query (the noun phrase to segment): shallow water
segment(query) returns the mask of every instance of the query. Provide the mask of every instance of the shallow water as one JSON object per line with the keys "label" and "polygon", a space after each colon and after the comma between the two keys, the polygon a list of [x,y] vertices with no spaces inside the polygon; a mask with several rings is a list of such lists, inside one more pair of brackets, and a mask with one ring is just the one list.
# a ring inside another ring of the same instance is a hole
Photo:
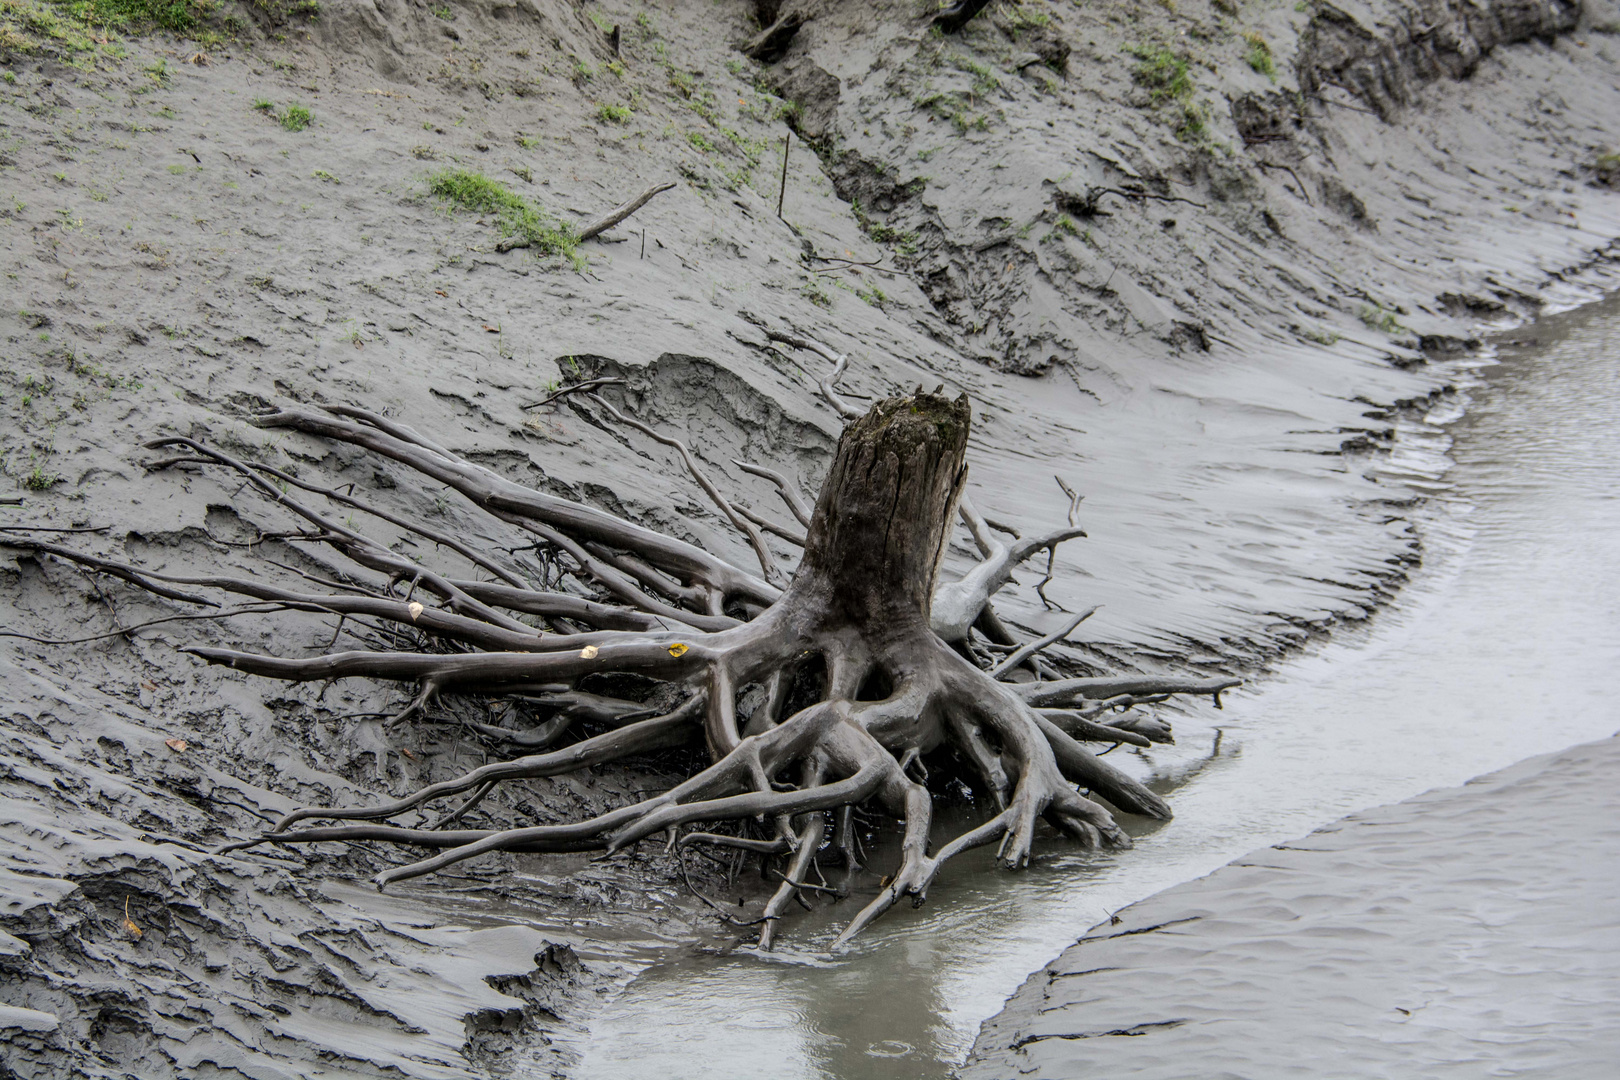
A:
{"label": "shallow water", "polygon": [[855,909],[849,901],[785,923],[781,954],[684,955],[652,963],[593,1023],[579,1075],[585,1078],[836,1078],[943,1077],[965,1054],[979,1026],[1026,977],[1114,909],[1214,869],[1248,850],[1299,835],[1347,813],[1459,782],[1522,758],[1611,734],[1620,726],[1610,683],[1620,664],[1620,298],[1544,319],[1498,347],[1498,363],[1464,376],[1464,392],[1403,429],[1398,452],[1379,469],[1395,500],[1419,491],[1434,497],[1419,513],[1426,561],[1407,589],[1364,630],[1292,659],[1256,688],[1228,695],[1223,713],[1202,704],[1177,720],[1179,747],[1137,755],[1136,768],[1173,796],[1176,821],[1140,830],[1136,850],[1117,854],[1066,853],[1052,841],[1029,873],[993,872],[986,851],[965,856],[942,875],[924,909],[894,912],[870,930],[854,953],[831,960],[814,952]]}

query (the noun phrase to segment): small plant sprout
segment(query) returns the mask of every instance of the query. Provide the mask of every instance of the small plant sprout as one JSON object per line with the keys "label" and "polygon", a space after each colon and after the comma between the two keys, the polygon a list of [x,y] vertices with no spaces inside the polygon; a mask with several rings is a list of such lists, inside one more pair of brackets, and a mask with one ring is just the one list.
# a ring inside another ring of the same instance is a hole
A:
{"label": "small plant sprout", "polygon": [[1274,82],[1276,81],[1276,69],[1271,49],[1263,37],[1257,33],[1251,32],[1243,35],[1243,39],[1249,46],[1246,56],[1246,61],[1253,70]]}

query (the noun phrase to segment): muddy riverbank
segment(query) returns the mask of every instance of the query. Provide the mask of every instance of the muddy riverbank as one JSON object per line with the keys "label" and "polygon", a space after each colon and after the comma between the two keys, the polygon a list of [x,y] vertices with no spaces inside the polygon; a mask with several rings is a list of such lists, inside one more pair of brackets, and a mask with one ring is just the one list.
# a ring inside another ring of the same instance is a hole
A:
{"label": "muddy riverbank", "polygon": [[[1319,1075],[1324,1064],[1349,1075],[1493,1071],[1525,1076],[1599,1076],[1612,1055],[1614,921],[1604,900],[1620,882],[1612,832],[1614,741],[1620,714],[1603,685],[1620,647],[1620,549],[1614,538],[1620,515],[1620,300],[1611,299],[1524,327],[1465,393],[1468,413],[1443,425],[1456,465],[1436,482],[1423,530],[1435,557],[1367,637],[1285,665],[1274,683],[1257,690],[1230,731],[1243,742],[1244,776],[1206,777],[1178,806],[1241,798],[1247,835],[1290,838],[1116,913],[1030,979],[980,1033],[963,1077],[1065,1077],[1126,1068],[1143,1076],[1180,1076],[1191,1053],[1214,1075]],[[1468,783],[1355,815],[1297,840],[1310,821],[1489,771],[1532,753],[1544,756]],[[1255,735],[1271,721],[1301,732],[1298,756]]]}
{"label": "muddy riverbank", "polygon": [[1614,770],[1620,762],[1620,742],[1612,739],[1553,754],[1397,805],[1367,811],[1297,840],[1253,853],[1212,875],[1128,908],[1040,973],[984,1031],[962,1078],[1067,1077],[1121,1069],[1142,1077],[1182,1077],[1191,1058],[1211,1076],[1409,1075],[1414,1072],[1535,1077],[1604,1076],[1618,1051],[1615,972],[1620,943],[1608,901],[1617,885]]}
{"label": "muddy riverbank", "polygon": [[[182,433],[284,469],[320,470],[407,514],[497,546],[516,546],[454,501],[302,439],[268,439],[248,421],[269,403],[347,403],[385,410],[515,479],[611,509],[742,561],[747,553],[662,446],[608,433],[568,405],[524,409],[582,369],[621,372],[635,413],[690,442],[728,490],[763,508],[775,495],[728,463],[743,455],[818,484],[838,423],[817,394],[823,360],[768,345],[761,326],[816,336],[852,358],[844,385],[858,400],[923,383],[965,390],[975,402],[970,488],[982,511],[1028,530],[1063,520],[1057,472],[1085,493],[1087,541],[1063,550],[1048,595],[1068,608],[1105,604],[1065,663],[1093,670],[1247,670],[1329,627],[1362,621],[1424,556],[1408,512],[1425,485],[1389,470],[1393,430],[1444,397],[1450,358],[1482,319],[1523,317],[1605,268],[1620,216],[1600,161],[1619,141],[1612,4],[1490,5],[1486,23],[1444,5],[1292,6],[1005,5],[955,38],[932,35],[911,4],[822,4],[779,62],[742,60],[749,6],[534,3],[322,3],[318,20],[250,11],[215,45],[145,36],[74,52],[60,40],[0,38],[0,233],[5,239],[0,455],[17,498],[3,523],[98,529],[72,541],[153,568],[236,566],[238,546],[281,520],[224,479],[144,471],[148,438]],[[391,691],[359,684],[289,689],[198,667],[174,646],[225,642],[322,649],[332,629],[253,615],[226,626],[183,623],[69,647],[5,640],[3,658],[6,1004],[57,1018],[7,1049],[19,1075],[465,1075],[579,1068],[581,1032],[647,947],[714,944],[668,859],[498,861],[385,901],[349,886],[382,866],[375,854],[333,846],[302,860],[205,854],[295,804],[375,801],[482,761],[489,748],[439,727],[400,740],[353,716],[398,707]],[[447,211],[426,189],[441,169],[477,170],[565,220],[583,221],[658,180],[679,184],[570,262],[497,250],[494,221]],[[8,557],[0,567],[4,628],[54,640],[96,635],[176,610],[44,560]],[[490,813],[560,821],[660,784],[691,764],[672,757],[634,771],[537,783],[489,806]],[[1025,634],[1054,628],[1028,574],[1001,610]],[[780,141],[793,131],[783,218],[776,217]],[[1186,82],[1156,85],[1161,49]],[[944,882],[925,912],[951,910]]]}

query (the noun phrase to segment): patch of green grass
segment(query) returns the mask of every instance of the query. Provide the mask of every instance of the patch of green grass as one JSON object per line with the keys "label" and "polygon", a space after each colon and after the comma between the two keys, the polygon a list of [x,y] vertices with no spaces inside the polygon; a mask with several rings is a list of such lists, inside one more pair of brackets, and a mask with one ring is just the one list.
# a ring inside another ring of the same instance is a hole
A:
{"label": "patch of green grass", "polygon": [[74,64],[82,54],[95,52],[97,40],[86,20],[63,16],[55,7],[37,0],[0,0],[0,53],[33,54],[40,53],[55,54]]}
{"label": "patch of green grass", "polygon": [[97,53],[115,57],[125,55],[115,36],[125,33],[142,33],[157,29],[212,45],[222,40],[217,32],[206,28],[204,23],[217,12],[221,0],[0,0],[0,52],[52,55],[74,66],[91,67]]}
{"label": "patch of green grass", "polygon": [[864,290],[857,290],[856,295],[871,306],[883,308],[887,301],[886,294],[875,284]]}
{"label": "patch of green grass", "polygon": [[1048,243],[1058,238],[1062,235],[1081,236],[1081,231],[1074,221],[1067,215],[1059,215],[1051,231],[1041,239],[1041,243]]}
{"label": "patch of green grass", "polygon": [[323,169],[317,169],[312,172],[312,177],[329,183],[340,184],[341,182],[337,177],[328,171]]}
{"label": "patch of green grass", "polygon": [[468,212],[493,216],[502,237],[522,237],[541,253],[577,258],[578,237],[570,226],[555,219],[497,181],[471,170],[444,170],[429,178],[429,189],[432,194],[457,208]]}
{"label": "patch of green grass", "polygon": [[251,107],[253,110],[263,112],[274,115],[275,111],[275,105],[268,99],[260,97],[255,99]]}
{"label": "patch of green grass", "polygon": [[1249,46],[1246,56],[1246,60],[1251,68],[1257,73],[1265,76],[1273,82],[1276,82],[1276,70],[1273,56],[1268,44],[1262,36],[1257,33],[1251,32],[1243,35],[1243,39]]}
{"label": "patch of green grass", "polygon": [[714,152],[716,147],[703,132],[693,131],[686,134],[686,141],[701,152],[706,153]]}
{"label": "patch of green grass", "polygon": [[55,474],[45,472],[41,466],[36,463],[31,472],[22,478],[21,483],[25,489],[35,492],[44,492],[54,486],[61,481],[61,477]]}
{"label": "patch of green grass", "polygon": [[684,98],[690,98],[696,88],[696,80],[688,73],[670,66],[667,71],[667,79],[670,85]]}
{"label": "patch of green grass", "polygon": [[1125,45],[1124,50],[1138,60],[1132,73],[1136,81],[1150,89],[1154,103],[1159,104],[1167,100],[1183,100],[1191,97],[1194,89],[1189,72],[1187,58],[1163,45],[1138,45]]}
{"label": "patch of green grass", "polygon": [[279,118],[279,122],[284,129],[295,132],[305,130],[313,123],[313,116],[309,109],[297,103],[288,106],[284,113]]}
{"label": "patch of green grass", "polygon": [[983,63],[959,55],[952,58],[953,65],[974,76],[973,91],[976,95],[982,96],[1000,89],[1000,82],[993,69]]}
{"label": "patch of green grass", "polygon": [[1172,106],[1170,113],[1177,137],[1187,142],[1206,144],[1209,137],[1210,110],[1207,104],[1194,100],[1194,88],[1189,69],[1190,57],[1161,44],[1153,45],[1127,45],[1123,49],[1138,60],[1132,71],[1134,80],[1149,89],[1153,106]]}
{"label": "patch of green grass", "polygon": [[1008,5],[1003,12],[1008,24],[1016,33],[1029,28],[1048,26],[1051,21],[1050,13],[1035,6]]}
{"label": "patch of green grass", "polygon": [[446,4],[439,4],[430,9],[432,14],[436,17],[444,21],[454,21],[455,15],[451,8]]}
{"label": "patch of green grass", "polygon": [[603,122],[621,124],[627,124],[633,116],[633,111],[627,106],[616,104],[604,104],[598,107],[597,115]]}
{"label": "patch of green grass", "polygon": [[72,12],[86,18],[88,22],[116,29],[142,30],[154,26],[178,34],[188,34],[197,29],[200,23],[217,10],[220,5],[216,0],[80,0],[64,6]]}
{"label": "patch of green grass", "polygon": [[1340,340],[1340,336],[1336,331],[1311,327],[1300,329],[1300,336],[1307,340],[1323,346],[1330,346],[1335,344]]}

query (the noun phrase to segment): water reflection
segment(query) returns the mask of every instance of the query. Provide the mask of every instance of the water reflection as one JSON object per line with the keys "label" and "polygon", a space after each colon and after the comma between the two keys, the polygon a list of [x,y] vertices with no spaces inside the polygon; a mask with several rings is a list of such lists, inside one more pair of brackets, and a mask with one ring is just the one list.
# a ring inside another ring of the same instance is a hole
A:
{"label": "water reflection", "polygon": [[[1132,822],[1139,846],[1129,853],[1080,853],[1049,844],[1028,872],[1014,876],[992,870],[990,851],[970,853],[946,869],[924,909],[891,913],[847,956],[827,964],[812,950],[830,940],[853,906],[821,904],[786,927],[781,955],[690,955],[652,965],[594,1022],[581,1073],[584,1078],[816,1078],[943,1077],[966,1050],[979,1025],[1024,978],[1114,909],[1210,870],[1255,847],[1289,838],[1354,810],[1463,780],[1527,756],[1611,734],[1620,723],[1608,683],[1620,654],[1620,300],[1543,320],[1533,348],[1503,347],[1500,362],[1467,389],[1468,411],[1448,400],[1407,430],[1380,477],[1397,499],[1419,488],[1437,496],[1420,512],[1426,564],[1414,582],[1369,629],[1292,660],[1261,687],[1228,695],[1224,713],[1196,704],[1177,723],[1179,747],[1129,755],[1133,771],[1175,795],[1176,821],[1160,828]],[[1447,473],[1440,454],[1450,448],[1457,466]],[[962,826],[942,814],[942,835]]]}

